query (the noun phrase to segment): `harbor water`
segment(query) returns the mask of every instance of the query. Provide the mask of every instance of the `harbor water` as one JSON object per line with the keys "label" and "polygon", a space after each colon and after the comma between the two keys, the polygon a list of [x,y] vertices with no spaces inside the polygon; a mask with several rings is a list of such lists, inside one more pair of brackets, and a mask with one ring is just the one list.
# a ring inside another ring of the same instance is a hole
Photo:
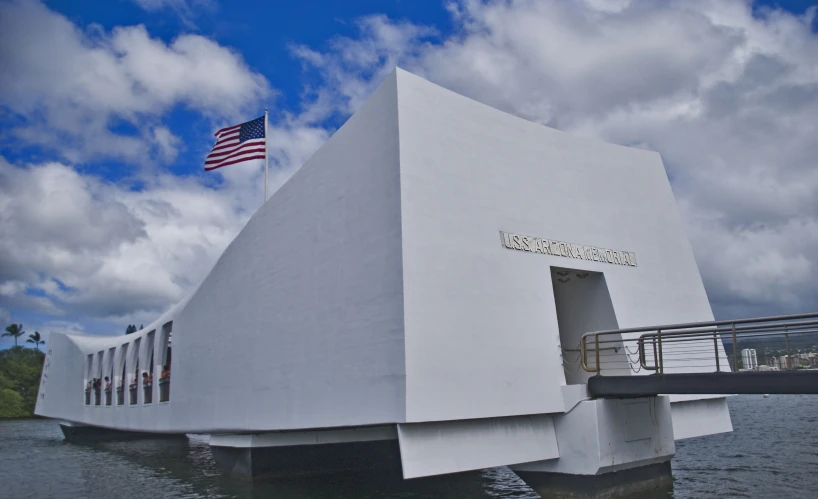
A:
{"label": "harbor water", "polygon": [[[124,498],[228,498],[325,499],[365,498],[416,499],[517,498],[535,499],[539,497],[506,468],[429,479],[404,481],[392,477],[352,476],[270,483],[250,483],[220,475],[215,468],[205,436],[191,436],[186,440],[151,440],[78,444],[65,442],[56,422],[45,420],[0,421],[0,497],[11,499],[40,498]],[[818,396],[732,396],[728,401],[734,428],[732,433],[677,442],[677,454],[673,461],[673,490],[650,497],[693,498],[791,498],[818,497]]]}

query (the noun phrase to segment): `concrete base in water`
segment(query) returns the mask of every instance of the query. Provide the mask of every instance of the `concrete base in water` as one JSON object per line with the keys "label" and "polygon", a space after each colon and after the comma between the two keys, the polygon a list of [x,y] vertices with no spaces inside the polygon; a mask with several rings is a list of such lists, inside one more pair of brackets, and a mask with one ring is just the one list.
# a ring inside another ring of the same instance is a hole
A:
{"label": "concrete base in water", "polygon": [[672,479],[670,461],[641,467],[596,475],[575,475],[559,473],[514,471],[519,477],[543,498],[556,499],[603,499],[626,498],[653,497],[658,497],[663,493],[668,493],[672,491]]}
{"label": "concrete base in water", "polygon": [[560,454],[559,458],[511,465],[511,469],[543,497],[574,498],[601,498],[630,497],[641,492],[672,487],[670,463],[675,451],[670,403],[668,397],[649,397],[627,400],[583,400],[569,412],[555,417],[555,427]]}
{"label": "concrete base in water", "polygon": [[233,476],[248,479],[278,479],[360,472],[389,472],[401,477],[401,466],[400,451],[395,427],[358,428],[357,429],[296,432],[285,432],[245,435],[211,435],[211,451],[219,471]]}
{"label": "concrete base in water", "polygon": [[232,476],[247,479],[276,479],[360,472],[390,472],[399,477],[401,469],[398,442],[393,441],[364,442],[278,447],[239,448],[211,446],[212,454],[219,470]]}
{"label": "concrete base in water", "polygon": [[84,442],[93,441],[116,440],[143,439],[172,438],[186,438],[186,434],[173,434],[155,433],[126,431],[93,426],[66,422],[61,422],[60,426],[66,441],[80,441]]}

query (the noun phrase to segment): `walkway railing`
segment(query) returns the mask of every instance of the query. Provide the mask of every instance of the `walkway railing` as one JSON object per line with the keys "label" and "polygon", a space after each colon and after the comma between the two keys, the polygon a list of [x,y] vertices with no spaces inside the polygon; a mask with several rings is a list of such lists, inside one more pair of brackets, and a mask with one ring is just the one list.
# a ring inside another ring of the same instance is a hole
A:
{"label": "walkway railing", "polygon": [[[597,376],[639,373],[643,371],[661,374],[693,372],[736,372],[740,370],[757,370],[761,364],[771,369],[788,370],[807,368],[818,368],[818,313],[735,320],[665,325],[590,332],[583,335],[580,343],[581,367]],[[755,357],[749,351],[743,360],[740,349],[755,349]]]}

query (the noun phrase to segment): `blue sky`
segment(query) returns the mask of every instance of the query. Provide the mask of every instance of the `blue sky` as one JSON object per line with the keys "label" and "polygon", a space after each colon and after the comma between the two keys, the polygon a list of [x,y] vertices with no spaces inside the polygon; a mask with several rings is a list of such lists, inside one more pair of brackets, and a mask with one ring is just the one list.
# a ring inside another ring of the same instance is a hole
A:
{"label": "blue sky", "polygon": [[[355,36],[358,31],[357,20],[368,15],[384,15],[394,19],[407,19],[414,23],[432,26],[442,34],[451,31],[452,25],[444,3],[435,1],[417,2],[404,0],[343,2],[320,1],[316,2],[241,2],[240,7],[214,2],[166,2],[170,6],[147,10],[128,0],[78,2],[64,1],[45,2],[51,9],[64,15],[78,26],[98,25],[108,32],[117,27],[140,24],[146,26],[150,35],[169,43],[184,32],[200,34],[238,51],[249,66],[264,76],[278,92],[258,105],[256,114],[263,113],[265,105],[270,106],[272,118],[284,111],[297,112],[301,103],[300,97],[305,86],[315,82],[315,75],[303,70],[302,62],[292,55],[292,46],[301,44],[319,48],[325,47],[336,37]],[[177,173],[199,173],[200,157],[208,144],[201,143],[202,135],[208,133],[212,123],[202,119],[199,114],[179,106],[169,111],[164,121],[175,133],[198,148],[194,154],[182,156],[167,166]],[[44,152],[31,149],[19,150],[9,148],[6,158],[25,161]],[[108,166],[99,171],[104,178],[115,180],[126,174],[127,169]],[[337,126],[346,119],[346,115],[327,120],[329,126]],[[189,7],[173,8],[188,3]],[[248,120],[256,115],[247,115]]]}
{"label": "blue sky", "polygon": [[813,2],[583,0],[575,2],[493,1],[224,2],[213,0],[124,0],[85,2],[0,2],[0,62],[6,70],[0,80],[0,206],[3,210],[0,256],[0,320],[25,323],[26,330],[113,333],[132,323],[145,323],[191,291],[260,203],[260,171],[257,164],[206,174],[201,167],[217,127],[260,116],[267,105],[271,114],[271,189],[278,188],[353,111],[396,63],[436,83],[532,121],[613,142],[655,149],[663,155],[716,316],[720,318],[813,310],[818,303],[818,224],[815,129],[818,118],[818,29]]}

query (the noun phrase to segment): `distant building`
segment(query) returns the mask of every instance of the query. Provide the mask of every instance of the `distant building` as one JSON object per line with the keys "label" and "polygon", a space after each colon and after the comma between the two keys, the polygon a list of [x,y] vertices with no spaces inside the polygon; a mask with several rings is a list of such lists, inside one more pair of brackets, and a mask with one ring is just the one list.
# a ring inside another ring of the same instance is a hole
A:
{"label": "distant building", "polygon": [[743,366],[745,370],[757,370],[758,366],[757,354],[755,349],[744,349],[741,351]]}
{"label": "distant building", "polygon": [[779,362],[781,370],[782,369],[787,369],[791,368],[791,362],[788,356],[784,355],[783,355],[779,357]]}
{"label": "distant building", "polygon": [[783,355],[778,358],[781,364],[781,369],[794,369],[800,365],[800,357],[796,354],[789,355]]}

